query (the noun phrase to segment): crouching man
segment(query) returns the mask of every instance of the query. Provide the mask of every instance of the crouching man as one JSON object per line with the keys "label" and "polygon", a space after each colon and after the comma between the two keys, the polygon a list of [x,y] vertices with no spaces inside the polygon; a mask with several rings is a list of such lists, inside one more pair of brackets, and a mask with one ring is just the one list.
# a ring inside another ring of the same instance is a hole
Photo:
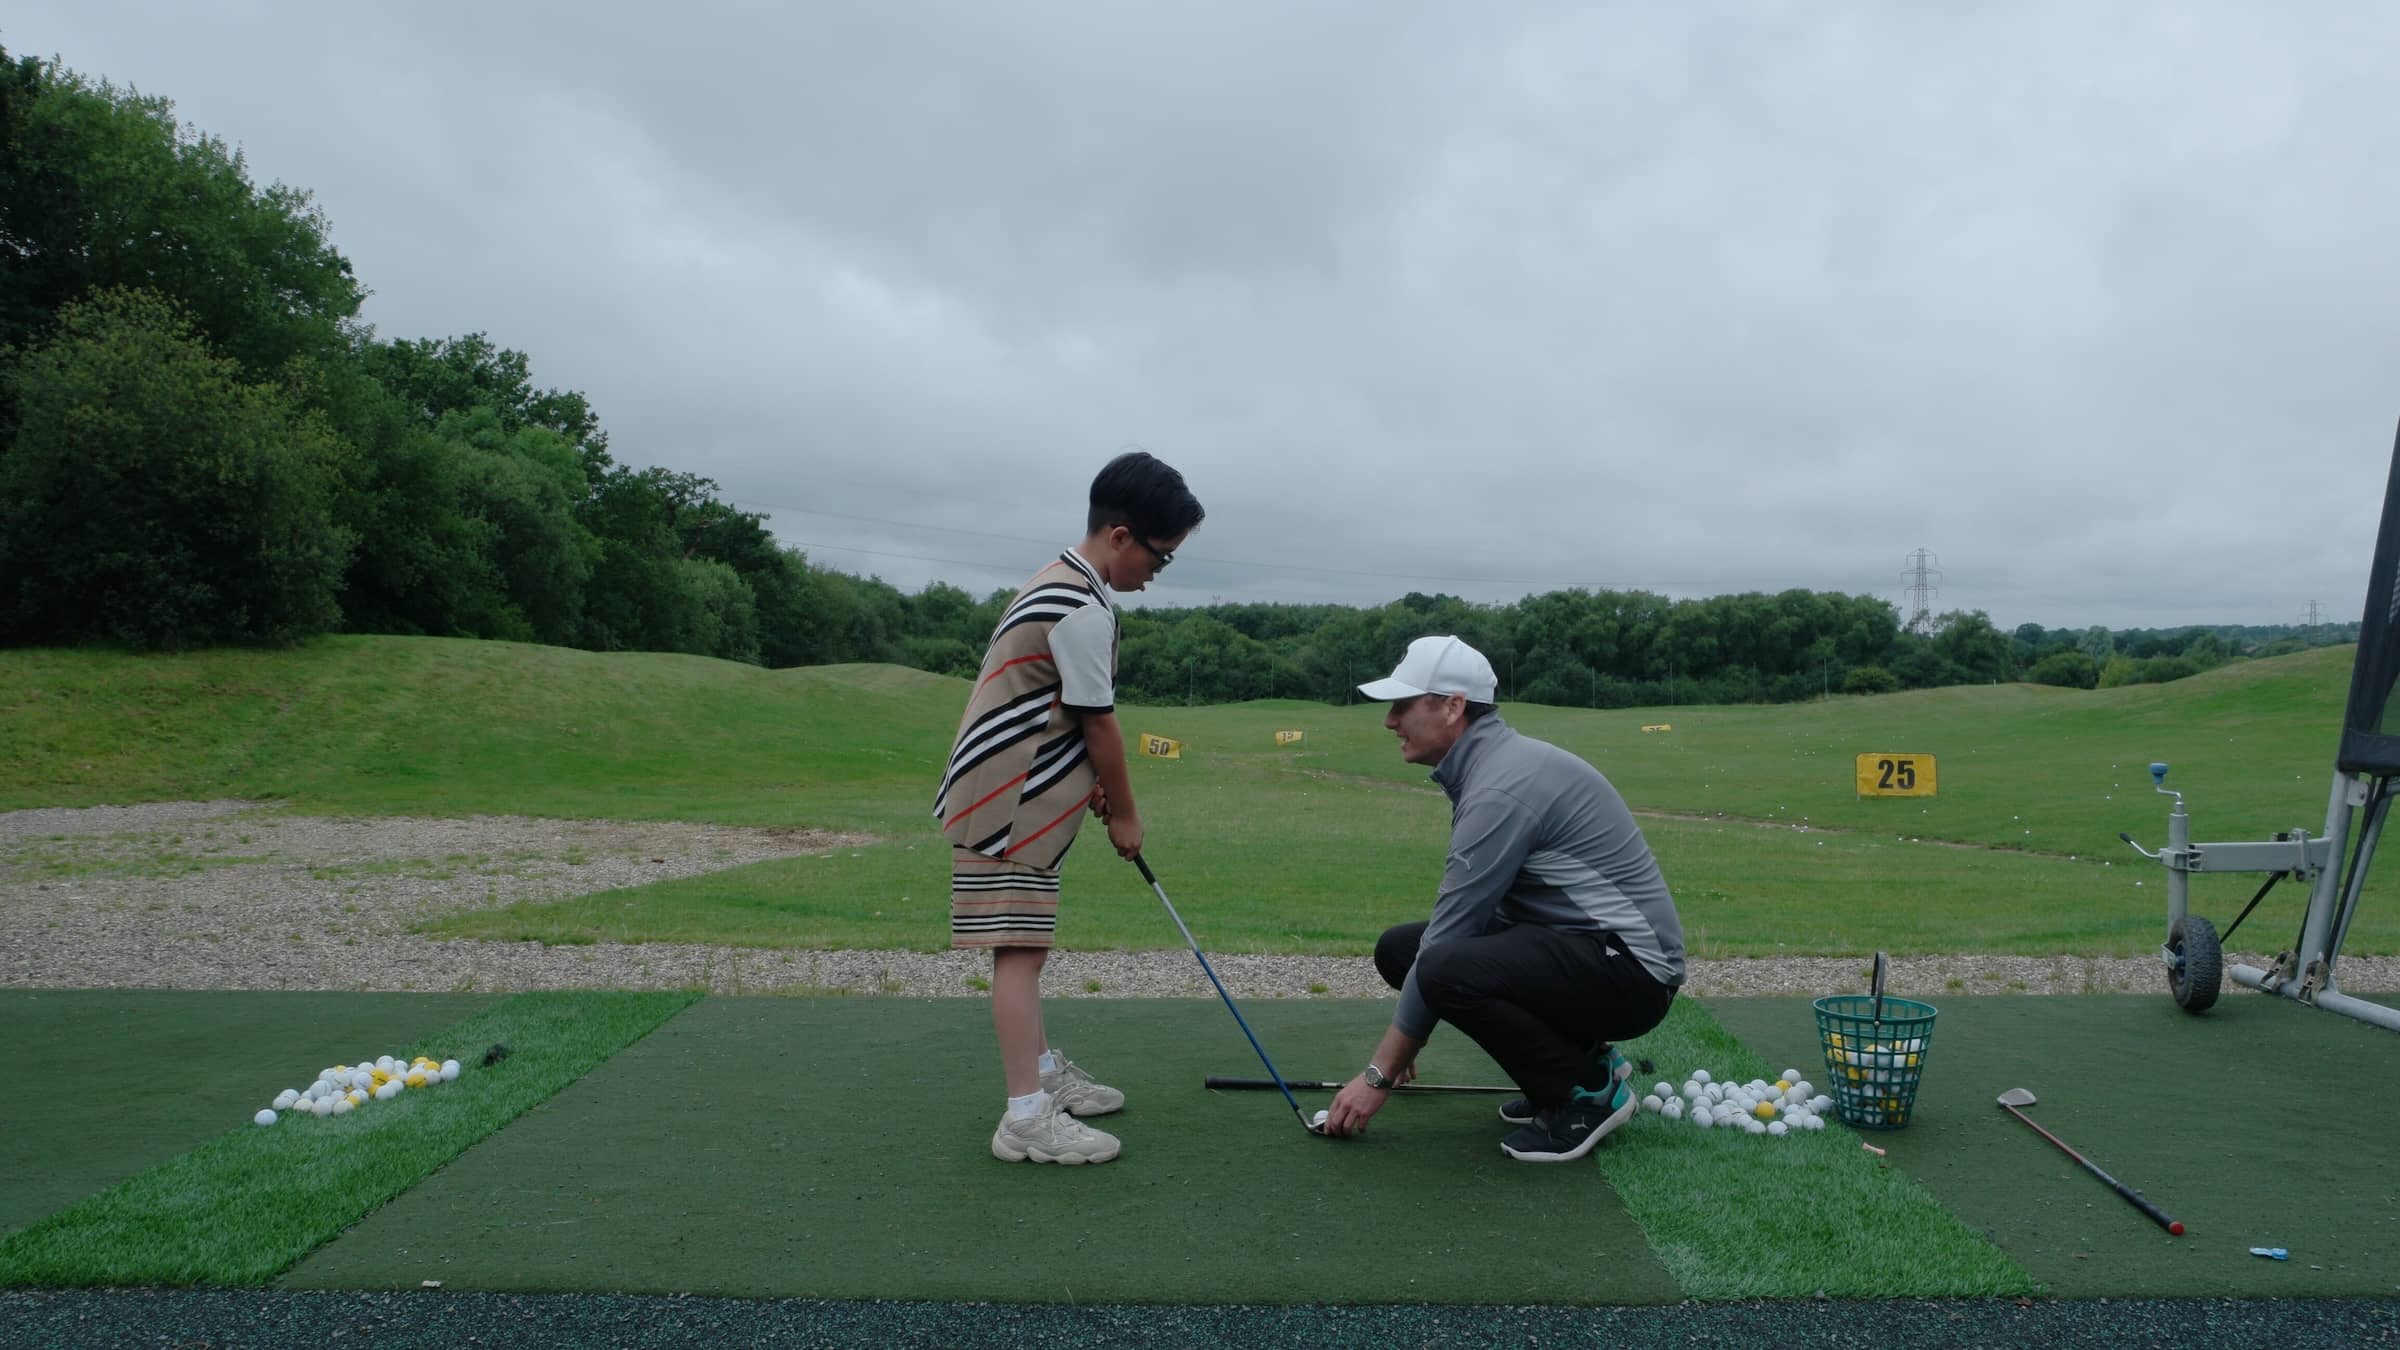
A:
{"label": "crouching man", "polygon": [[1328,1110],[1325,1132],[1338,1137],[1361,1133],[1395,1087],[1413,1077],[1415,1058],[1438,1022],[1448,1022],[1479,1045],[1525,1093],[1499,1112],[1514,1129],[1501,1141],[1504,1152],[1522,1162],[1560,1162],[1582,1157],[1635,1111],[1628,1064],[1615,1042],[1640,1036],[1662,1022],[1686,972],[1681,923],[1657,863],[1621,795],[1593,766],[1565,750],[1515,732],[1495,712],[1496,680],[1487,658],[1456,636],[1416,639],[1390,677],[1360,686],[1367,698],[1390,703],[1384,724],[1398,736],[1404,761],[1428,766],[1453,805],[1453,833],[1431,918],[1391,928],[1379,938],[1374,958],[1384,979],[1400,991],[1396,1013],[1362,1073],[1343,1087]]}

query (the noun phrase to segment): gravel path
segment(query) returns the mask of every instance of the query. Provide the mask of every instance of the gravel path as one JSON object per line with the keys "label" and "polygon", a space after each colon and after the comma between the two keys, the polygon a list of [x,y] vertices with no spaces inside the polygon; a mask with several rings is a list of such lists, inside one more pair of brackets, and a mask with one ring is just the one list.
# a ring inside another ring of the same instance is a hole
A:
{"label": "gravel path", "polygon": [[[794,829],[757,829],[665,822],[566,821],[526,818],[307,817],[242,800],[0,813],[0,915],[8,940],[0,961],[0,986],[364,990],[490,990],[697,987],[725,993],[815,989],[922,996],[981,996],[969,981],[986,973],[988,958],[964,952],[766,950],[683,944],[572,945],[432,939],[409,933],[410,925],[445,912],[551,899],[705,873],[750,862],[855,846],[860,838]],[[1947,956],[1894,959],[1888,990],[1898,994],[2165,992],[2156,958]],[[1051,997],[1209,996],[1212,992],[1186,951],[1055,952],[1045,970],[1044,994]],[[1237,998],[1389,996],[1366,958],[1211,955],[1211,962]],[[1867,986],[1866,962],[1855,957],[1695,962],[1687,992],[1700,996],[1860,992]],[[2400,991],[2400,958],[2343,958],[2343,988],[2357,994]],[[2268,959],[2254,952],[2232,958],[2263,966]]]}

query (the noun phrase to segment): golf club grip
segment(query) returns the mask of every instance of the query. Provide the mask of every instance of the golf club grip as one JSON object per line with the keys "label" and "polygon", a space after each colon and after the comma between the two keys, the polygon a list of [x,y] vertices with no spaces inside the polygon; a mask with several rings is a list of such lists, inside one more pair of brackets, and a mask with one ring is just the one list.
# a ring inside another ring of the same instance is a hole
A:
{"label": "golf club grip", "polygon": [[1154,874],[1138,851],[1131,860],[1138,868],[1146,883],[1155,887],[1159,884]]}
{"label": "golf club grip", "polygon": [[2163,1229],[2173,1233],[2179,1231],[2179,1224],[2161,1209],[2138,1192],[2104,1172],[2096,1166],[2086,1162],[2086,1166],[2108,1183],[2125,1199]]}

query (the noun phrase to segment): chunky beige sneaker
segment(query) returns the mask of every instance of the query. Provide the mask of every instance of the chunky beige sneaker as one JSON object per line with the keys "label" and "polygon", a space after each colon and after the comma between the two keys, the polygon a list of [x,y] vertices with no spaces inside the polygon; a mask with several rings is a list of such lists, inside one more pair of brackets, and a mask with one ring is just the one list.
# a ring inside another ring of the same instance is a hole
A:
{"label": "chunky beige sneaker", "polygon": [[1040,1084],[1043,1091],[1051,1093],[1062,1109],[1079,1118],[1113,1113],[1123,1107],[1125,1100],[1122,1091],[1097,1083],[1084,1069],[1061,1056],[1059,1070],[1041,1075]]}
{"label": "chunky beige sneaker", "polygon": [[1121,1147],[1117,1137],[1082,1124],[1054,1101],[1050,1110],[1029,1118],[1003,1117],[990,1143],[994,1157],[1011,1162],[1028,1161],[1067,1164],[1099,1163],[1115,1159]]}

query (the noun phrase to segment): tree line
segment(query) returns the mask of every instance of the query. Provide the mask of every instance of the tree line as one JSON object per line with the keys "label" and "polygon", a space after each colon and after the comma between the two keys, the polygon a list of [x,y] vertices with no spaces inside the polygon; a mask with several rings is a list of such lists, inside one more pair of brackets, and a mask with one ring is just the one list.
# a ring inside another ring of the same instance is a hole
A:
{"label": "tree line", "polygon": [[[142,651],[297,640],[336,631],[510,639],[591,649],[683,652],[774,666],[869,660],[971,675],[1008,592],[979,597],[942,582],[913,592],[811,563],[700,475],[621,462],[583,394],[536,386],[528,357],[480,335],[386,339],[357,318],[366,292],[306,191],[254,185],[241,152],[178,121],[170,103],[0,49],[0,643],[108,643]],[[1886,600],[1798,590],[1692,599],[1570,589],[1494,606],[1414,593],[1384,606],[1231,605],[1127,611],[1119,660],[1122,695],[1146,703],[1290,697],[1342,702],[1423,632],[1456,631],[1492,655],[1506,699],[1585,706],[1773,700],[2023,678],[2084,687],[2185,674],[2272,644],[2354,640],[2355,626],[2271,633],[1997,630],[1981,612],[1945,615],[1932,633],[1906,632]]]}

